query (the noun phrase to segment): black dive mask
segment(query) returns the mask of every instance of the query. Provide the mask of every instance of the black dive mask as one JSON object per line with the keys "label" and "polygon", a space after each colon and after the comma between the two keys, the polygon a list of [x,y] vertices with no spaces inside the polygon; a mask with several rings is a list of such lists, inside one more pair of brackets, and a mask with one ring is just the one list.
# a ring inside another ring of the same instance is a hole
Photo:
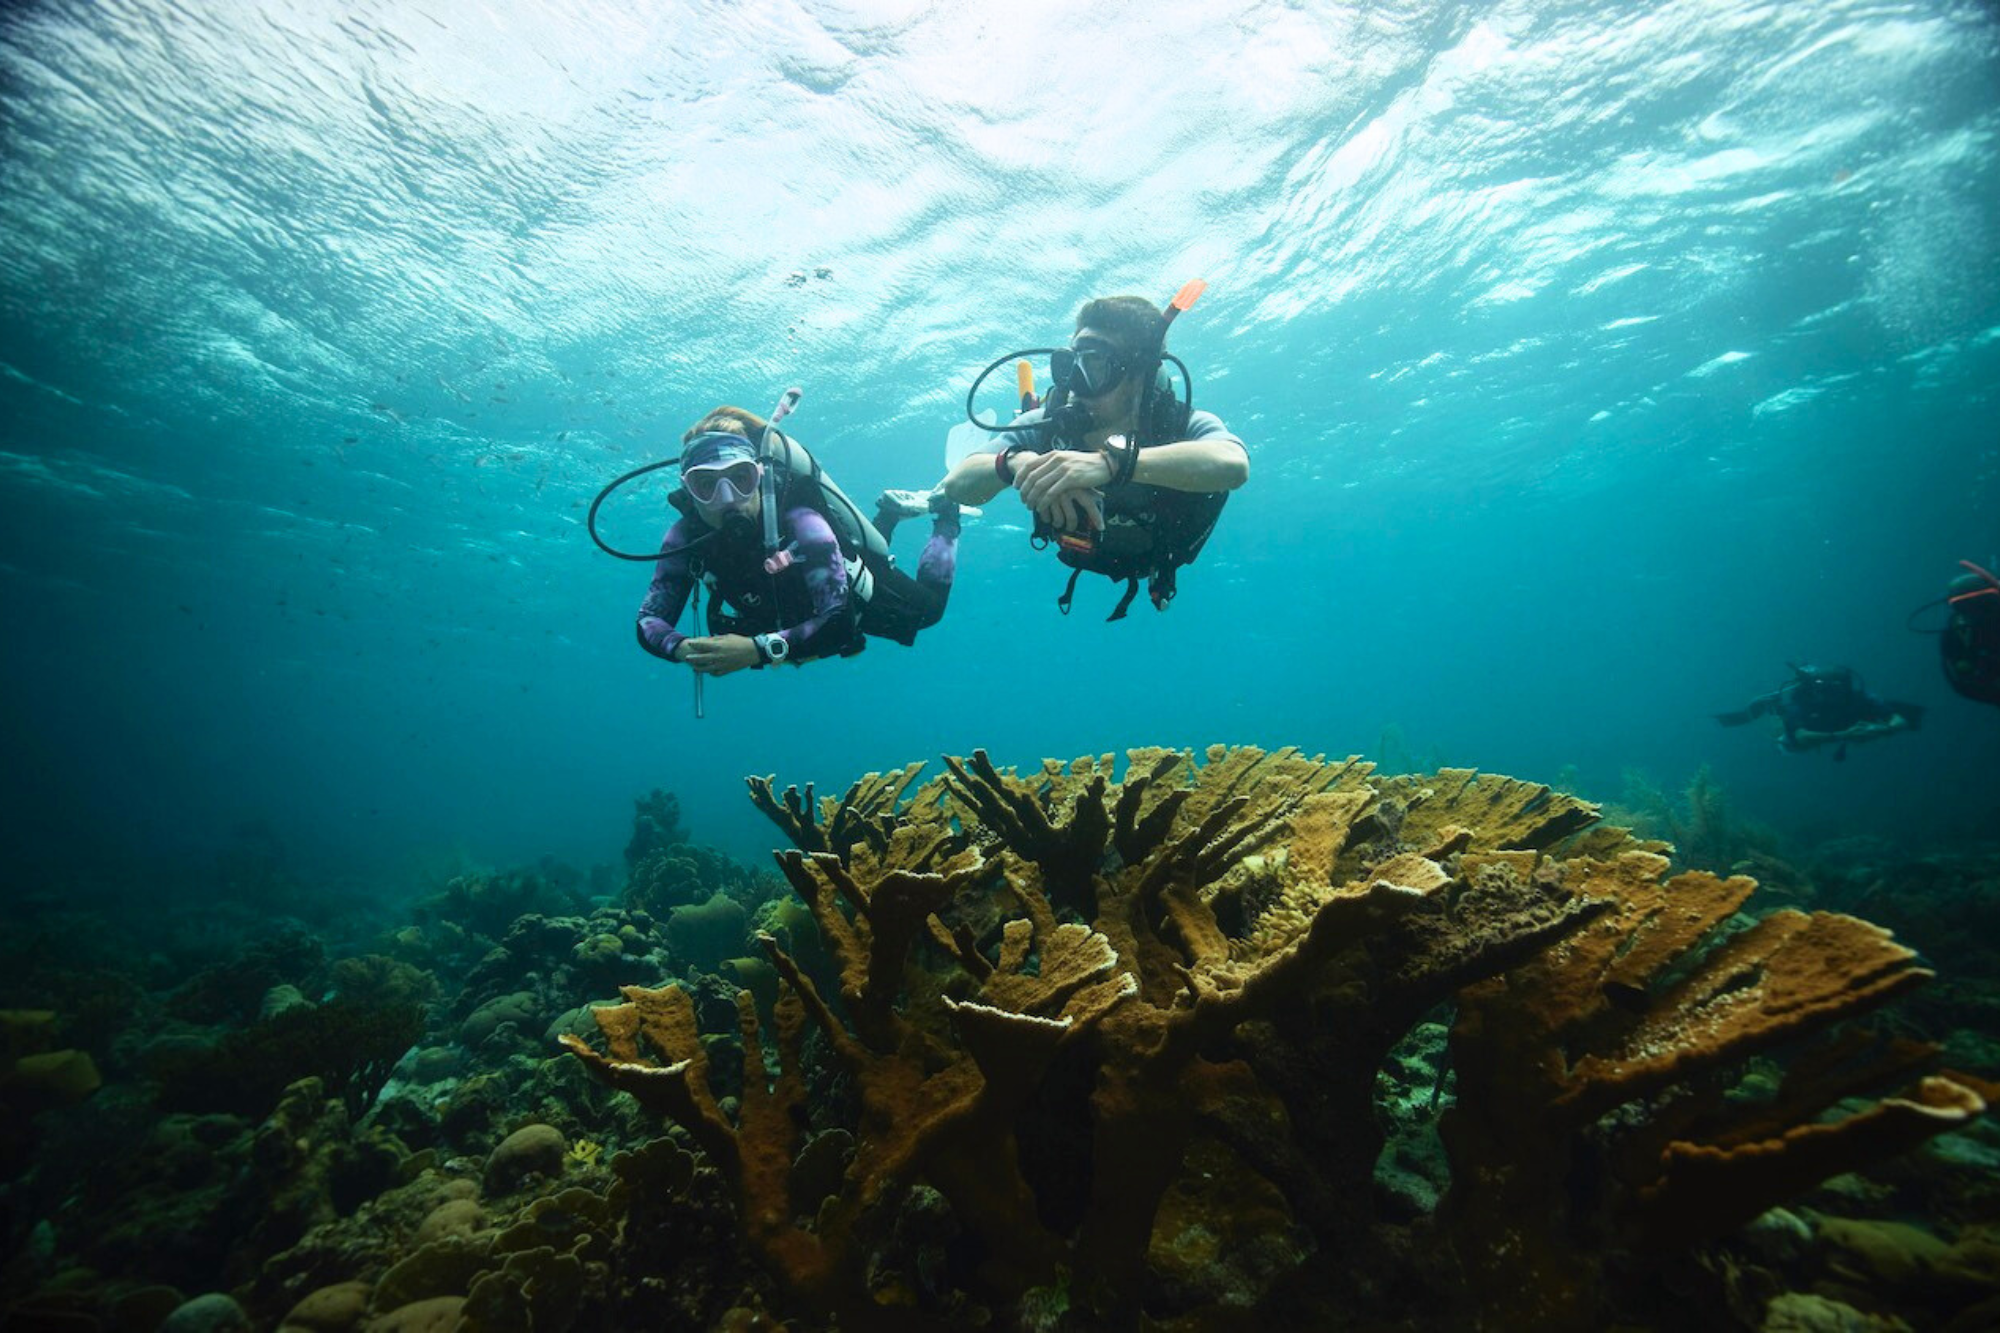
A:
{"label": "black dive mask", "polygon": [[[1068,384],[1073,392],[1086,397],[1099,397],[1120,385],[1131,370],[1131,361],[1110,340],[1094,337],[1084,337],[1076,340],[1067,351],[1070,365]],[[1057,358],[1052,356],[1052,375],[1060,384],[1064,379],[1058,372]]]}

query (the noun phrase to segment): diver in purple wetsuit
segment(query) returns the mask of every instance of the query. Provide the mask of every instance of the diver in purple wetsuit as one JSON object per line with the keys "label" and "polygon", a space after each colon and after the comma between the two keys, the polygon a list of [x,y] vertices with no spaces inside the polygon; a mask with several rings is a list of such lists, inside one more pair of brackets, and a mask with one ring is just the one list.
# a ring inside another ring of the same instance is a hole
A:
{"label": "diver in purple wetsuit", "polygon": [[[959,525],[958,506],[941,498],[932,505],[933,531],[913,578],[894,566],[879,528],[865,521],[796,443],[775,432],[777,455],[765,450],[768,422],[740,408],[717,407],[684,435],[680,467],[682,485],[669,499],[682,516],[668,531],[636,624],[639,643],[647,651],[706,675],[725,675],[749,667],[859,653],[868,634],[907,644],[942,617],[954,574]],[[707,635],[685,636],[674,624],[698,585],[708,591]],[[768,497],[774,497],[779,521],[767,530],[762,511]],[[882,516],[889,527],[902,513],[891,506]]]}

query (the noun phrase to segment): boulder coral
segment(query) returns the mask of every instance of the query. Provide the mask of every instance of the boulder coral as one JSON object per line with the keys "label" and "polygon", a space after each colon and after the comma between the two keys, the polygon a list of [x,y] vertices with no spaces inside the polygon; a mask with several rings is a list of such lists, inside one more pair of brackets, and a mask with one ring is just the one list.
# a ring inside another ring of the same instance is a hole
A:
{"label": "boulder coral", "polygon": [[[1821,1179],[1955,1126],[1984,1109],[1973,1086],[1924,1070],[1928,1048],[1867,1040],[1842,1026],[1927,976],[1884,932],[1847,916],[1785,912],[1737,930],[1751,881],[1666,873],[1659,847],[1597,825],[1597,808],[1544,786],[1464,770],[1382,779],[1363,761],[1213,746],[1205,754],[1153,749],[1010,772],[977,752],[919,786],[920,765],[861,779],[837,800],[750,780],[752,799],[794,843],[777,864],[815,922],[830,970],[817,974],[768,934],[759,941],[781,984],[765,1019],[749,991],[736,998],[741,1074],[722,1080],[688,991],[624,987],[625,1003],[594,1010],[604,1050],[568,1033],[561,1040],[596,1077],[682,1129],[733,1191],[742,1239],[794,1307],[859,1327],[954,1327],[1057,1302],[1094,1324],[1122,1328],[1212,1305],[1284,1304],[1296,1319],[1365,1288],[1382,1229],[1371,1186],[1383,1142],[1373,1090],[1392,1049],[1428,1018],[1457,1007],[1449,1045],[1458,1088],[1444,1133],[1452,1175],[1432,1264],[1460,1255],[1457,1296],[1496,1326],[1584,1327],[1598,1317],[1589,1269],[1615,1247],[1666,1249],[1732,1226]],[[1177,1253],[1206,1253],[1170,1221],[1199,1212],[1216,1235],[1275,1238],[1250,1290],[1202,1294],[1166,1278]],[[924,1217],[950,1270],[893,1262]],[[1771,1095],[1746,1097],[1737,1076],[1752,1058],[1781,1064]],[[1915,1080],[1910,1089],[1823,1124],[1828,1107]]]}

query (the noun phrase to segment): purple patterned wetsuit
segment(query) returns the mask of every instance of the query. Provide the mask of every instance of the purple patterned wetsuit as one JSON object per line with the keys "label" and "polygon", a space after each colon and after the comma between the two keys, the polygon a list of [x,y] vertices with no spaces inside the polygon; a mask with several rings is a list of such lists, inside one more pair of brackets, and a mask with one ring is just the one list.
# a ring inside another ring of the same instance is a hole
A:
{"label": "purple patterned wetsuit", "polygon": [[734,622],[726,632],[753,634],[776,632],[787,640],[790,662],[859,652],[865,631],[908,642],[942,615],[955,570],[956,518],[940,519],[923,553],[915,580],[890,567],[875,576],[873,597],[866,607],[857,605],[836,535],[821,513],[803,505],[786,511],[779,527],[793,558],[790,566],[774,576],[764,571],[765,554],[758,526],[748,522],[729,523],[717,532],[690,518],[681,518],[666,532],[661,549],[670,553],[656,563],[653,580],[638,614],[637,636],[644,650],[668,660],[686,636],[674,627],[698,578],[695,568]]}

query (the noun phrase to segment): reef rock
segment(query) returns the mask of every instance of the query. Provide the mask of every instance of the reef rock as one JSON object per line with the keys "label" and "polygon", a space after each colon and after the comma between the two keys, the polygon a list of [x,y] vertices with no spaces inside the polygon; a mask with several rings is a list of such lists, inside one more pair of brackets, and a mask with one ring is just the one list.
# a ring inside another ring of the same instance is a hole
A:
{"label": "reef rock", "polygon": [[560,1176],[563,1169],[567,1146],[562,1133],[548,1124],[531,1124],[516,1130],[498,1145],[489,1156],[484,1173],[485,1190],[492,1195],[505,1194],[517,1189],[535,1176],[554,1178]]}

